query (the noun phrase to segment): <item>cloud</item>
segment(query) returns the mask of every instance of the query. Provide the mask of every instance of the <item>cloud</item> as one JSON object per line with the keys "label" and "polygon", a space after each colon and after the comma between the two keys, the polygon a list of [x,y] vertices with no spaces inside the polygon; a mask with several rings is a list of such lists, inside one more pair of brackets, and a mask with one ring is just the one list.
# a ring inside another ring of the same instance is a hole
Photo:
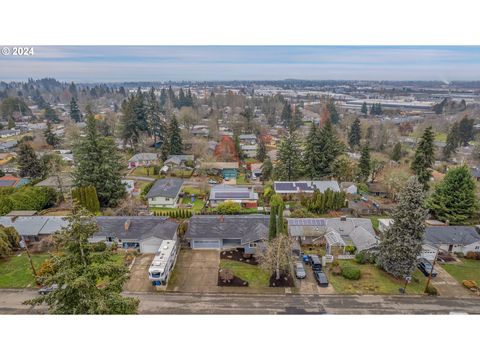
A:
{"label": "cloud", "polygon": [[480,80],[480,47],[434,47],[314,46],[45,46],[35,48],[35,56],[22,58],[0,57],[0,80],[24,80],[28,78],[51,77],[66,81],[103,82],[145,80],[157,81],[180,80],[279,80],[287,78],[352,80],[356,79],[367,80]]}

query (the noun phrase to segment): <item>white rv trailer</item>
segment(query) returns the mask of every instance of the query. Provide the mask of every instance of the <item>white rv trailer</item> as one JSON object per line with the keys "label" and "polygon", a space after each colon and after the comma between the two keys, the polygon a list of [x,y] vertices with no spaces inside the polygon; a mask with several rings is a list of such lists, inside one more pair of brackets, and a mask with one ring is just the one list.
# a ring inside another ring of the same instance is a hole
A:
{"label": "white rv trailer", "polygon": [[166,285],[168,281],[171,272],[175,264],[179,247],[178,240],[164,240],[161,245],[156,254],[149,268],[149,280],[151,280],[153,285],[158,286]]}

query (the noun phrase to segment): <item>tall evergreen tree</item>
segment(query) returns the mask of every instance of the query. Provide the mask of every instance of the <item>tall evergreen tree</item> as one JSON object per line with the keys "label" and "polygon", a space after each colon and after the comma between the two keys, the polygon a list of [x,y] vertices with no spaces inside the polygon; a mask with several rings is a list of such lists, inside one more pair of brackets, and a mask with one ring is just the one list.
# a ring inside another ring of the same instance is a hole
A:
{"label": "tall evergreen tree", "polygon": [[281,116],[281,119],[284,127],[288,129],[290,129],[292,120],[292,114],[291,105],[287,102],[285,102],[284,105]]}
{"label": "tall evergreen tree", "polygon": [[459,125],[456,121],[456,123],[454,123],[450,129],[449,133],[447,135],[446,144],[444,148],[443,149],[443,154],[445,158],[445,159],[449,159],[456,151],[460,143],[459,134]]}
{"label": "tall evergreen tree", "polygon": [[149,93],[147,100],[147,113],[146,113],[149,131],[149,132],[154,138],[154,143],[155,145],[158,139],[163,140],[165,136],[165,125],[161,117],[161,110],[160,103],[157,101],[154,88],[152,87]]}
{"label": "tall evergreen tree", "polygon": [[365,116],[369,115],[368,114],[367,102],[366,104],[366,102],[363,102],[361,109],[361,113]]}
{"label": "tall evergreen tree", "polygon": [[330,98],[328,102],[327,103],[327,108],[329,115],[329,119],[332,124],[338,124],[340,119],[339,115],[335,106],[335,103],[333,98]]}
{"label": "tall evergreen tree", "polygon": [[55,123],[59,123],[60,121],[60,120],[55,110],[47,103],[45,109],[44,116],[47,121],[50,121]]}
{"label": "tall evergreen tree", "polygon": [[296,107],[295,105],[295,110],[293,114],[293,127],[296,129],[300,128],[302,126],[303,122],[303,114],[300,107],[297,105]]}
{"label": "tall evergreen tree", "polygon": [[265,159],[267,156],[266,147],[265,143],[261,137],[260,139],[257,150],[257,155],[256,153],[257,160],[263,163]]}
{"label": "tall evergreen tree", "polygon": [[99,201],[102,206],[116,206],[125,194],[125,188],[121,181],[121,176],[120,172],[123,167],[114,142],[112,138],[99,136],[93,115],[90,115],[87,119],[86,136],[79,141],[74,147],[74,153],[76,164],[74,171],[74,182],[75,186],[80,187],[92,186],[96,189]]}
{"label": "tall evergreen tree", "polygon": [[320,155],[321,148],[319,136],[319,131],[317,126],[313,123],[312,123],[308,134],[305,143],[303,157],[303,169],[306,176],[311,179],[318,179],[320,175],[319,163],[318,159]]}
{"label": "tall evergreen tree", "polygon": [[140,137],[140,130],[136,121],[136,115],[134,109],[134,102],[136,101],[134,97],[130,96],[129,98],[125,99],[122,103],[121,107],[122,111],[122,115],[120,119],[120,137],[124,142],[129,144],[135,151],[137,145]]}
{"label": "tall evergreen tree", "polygon": [[362,149],[361,156],[359,163],[359,173],[360,179],[363,183],[364,182],[368,181],[369,175],[370,177],[371,167],[371,162],[369,146],[365,145]]}
{"label": "tall evergreen tree", "polygon": [[462,146],[467,146],[470,141],[474,139],[474,120],[473,118],[469,119],[467,116],[463,117],[459,123],[458,130],[458,138]]}
{"label": "tall evergreen tree", "polygon": [[173,115],[170,122],[169,131],[169,135],[170,141],[169,139],[170,147],[170,154],[173,155],[178,155],[183,154],[183,146],[180,129],[176,118],[175,115]]}
{"label": "tall evergreen tree", "polygon": [[270,241],[271,240],[275,238],[277,234],[276,211],[276,206],[270,206],[270,210],[269,229],[269,233],[268,237]]}
{"label": "tall evergreen tree", "polygon": [[428,206],[432,214],[438,219],[442,221],[448,221],[453,224],[468,224],[477,212],[479,207],[476,195],[476,183],[471,175],[470,171],[466,165],[454,168],[448,171],[444,179],[436,187],[432,195],[428,201]]}
{"label": "tall evergreen tree", "polygon": [[402,158],[403,154],[402,146],[400,142],[397,142],[394,147],[392,152],[391,159],[398,162]]}
{"label": "tall evergreen tree", "polygon": [[271,161],[269,157],[267,157],[264,161],[262,165],[262,168],[261,179],[263,182],[267,181],[271,178],[273,170],[273,166]]}
{"label": "tall evergreen tree", "polygon": [[431,177],[431,169],[433,165],[435,160],[434,155],[434,135],[431,125],[425,129],[425,130],[423,135],[417,147],[415,155],[411,167],[418,179],[424,186],[427,191],[428,188],[428,182]]}
{"label": "tall evergreen tree", "polygon": [[393,223],[387,231],[383,240],[380,245],[379,262],[383,269],[397,278],[403,278],[412,274],[416,267],[417,258],[421,253],[425,229],[425,221],[428,212],[425,206],[425,193],[422,185],[415,177],[411,177],[408,181],[405,187],[400,194],[400,200],[393,212]]}
{"label": "tall evergreen tree", "polygon": [[17,161],[19,168],[19,176],[37,179],[35,178],[41,178],[43,173],[42,164],[36,155],[33,149],[29,143],[25,141],[21,141],[19,147]]}
{"label": "tall evergreen tree", "polygon": [[52,125],[50,121],[47,121],[47,126],[44,132],[44,135],[46,143],[54,148],[59,145],[60,141],[60,138],[54,133],[52,129]]}
{"label": "tall evergreen tree", "polygon": [[332,174],[332,167],[335,160],[338,156],[344,153],[345,147],[343,143],[339,140],[333,127],[331,121],[327,120],[318,130],[318,141],[317,164],[318,177],[330,177]]}
{"label": "tall evergreen tree", "polygon": [[274,173],[274,177],[279,180],[286,180],[290,181],[298,179],[301,173],[301,168],[300,149],[298,140],[295,131],[287,135],[281,140],[278,151],[278,161]]}
{"label": "tall evergreen tree", "polygon": [[82,116],[76,100],[75,97],[72,97],[70,103],[70,118],[75,122],[79,122],[82,120]]}
{"label": "tall evergreen tree", "polygon": [[43,283],[47,285],[57,284],[57,290],[46,295],[27,301],[29,305],[47,304],[51,314],[136,314],[139,300],[131,297],[126,297],[121,294],[123,286],[128,279],[128,268],[122,263],[116,261],[115,253],[109,248],[99,252],[94,250],[94,245],[88,241],[98,228],[90,214],[82,210],[77,209],[68,219],[68,226],[56,236],[56,241],[62,248],[61,254],[50,257],[55,269],[52,274],[46,276]]}
{"label": "tall evergreen tree", "polygon": [[349,144],[352,149],[356,147],[356,146],[360,146],[361,136],[361,132],[360,121],[357,117],[352,124],[349,134],[348,140]]}

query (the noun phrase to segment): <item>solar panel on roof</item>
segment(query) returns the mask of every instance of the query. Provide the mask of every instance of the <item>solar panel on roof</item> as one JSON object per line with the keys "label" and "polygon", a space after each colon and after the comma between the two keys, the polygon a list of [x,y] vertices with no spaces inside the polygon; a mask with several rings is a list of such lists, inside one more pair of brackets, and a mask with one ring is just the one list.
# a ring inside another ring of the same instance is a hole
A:
{"label": "solar panel on roof", "polygon": [[284,191],[291,191],[296,190],[296,187],[294,185],[294,183],[275,183],[275,187],[277,190]]}
{"label": "solar panel on roof", "polygon": [[296,187],[297,187],[301,190],[305,191],[307,190],[311,190],[313,189],[309,186],[310,185],[304,182],[298,182],[300,183],[296,183]]}
{"label": "solar panel on roof", "polygon": [[219,192],[215,193],[215,198],[232,198],[237,199],[250,198],[250,196],[248,192]]}

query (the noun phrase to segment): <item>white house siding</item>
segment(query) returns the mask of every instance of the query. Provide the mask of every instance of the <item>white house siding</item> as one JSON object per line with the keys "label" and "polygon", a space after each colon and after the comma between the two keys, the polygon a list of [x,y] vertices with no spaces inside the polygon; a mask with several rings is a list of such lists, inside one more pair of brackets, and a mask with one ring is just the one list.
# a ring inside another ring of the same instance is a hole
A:
{"label": "white house siding", "polygon": [[480,242],[476,242],[474,243],[473,243],[464,247],[463,249],[463,253],[465,254],[469,252],[480,252]]}
{"label": "white house siding", "polygon": [[178,197],[172,198],[159,197],[156,197],[152,198],[148,198],[149,207],[160,207],[173,208],[177,207],[177,203]]}

